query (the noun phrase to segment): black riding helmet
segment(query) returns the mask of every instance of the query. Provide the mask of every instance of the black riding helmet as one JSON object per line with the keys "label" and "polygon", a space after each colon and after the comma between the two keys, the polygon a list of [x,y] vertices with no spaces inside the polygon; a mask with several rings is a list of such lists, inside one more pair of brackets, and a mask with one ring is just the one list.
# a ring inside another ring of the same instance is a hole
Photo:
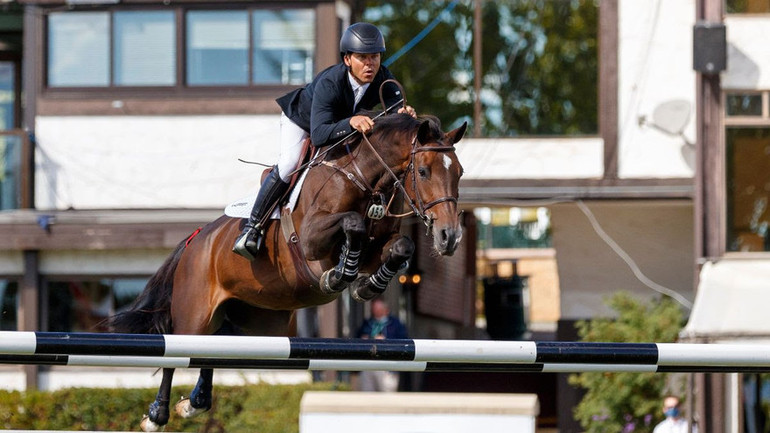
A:
{"label": "black riding helmet", "polygon": [[343,34],[340,40],[340,53],[343,58],[346,53],[355,53],[368,54],[381,53],[385,52],[385,43],[383,35],[377,27],[369,23],[361,22],[350,25]]}

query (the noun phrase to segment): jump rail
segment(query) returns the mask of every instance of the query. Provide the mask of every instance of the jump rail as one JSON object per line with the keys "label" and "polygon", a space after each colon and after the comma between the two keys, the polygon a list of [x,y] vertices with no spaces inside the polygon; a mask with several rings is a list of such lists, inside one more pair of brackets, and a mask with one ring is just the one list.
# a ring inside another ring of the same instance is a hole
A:
{"label": "jump rail", "polygon": [[[341,361],[401,361],[407,371],[426,371],[419,368],[455,368],[442,363],[453,363],[458,368],[471,368],[464,364],[517,364],[506,368],[530,368],[534,369],[567,368],[564,364],[578,364],[591,371],[608,371],[610,365],[628,371],[770,371],[770,345],[724,344],[550,342],[518,341],[393,339],[389,340],[343,339],[322,339],[287,337],[260,337],[140,334],[65,333],[0,331],[0,355],[63,355],[59,362],[83,362],[76,356],[121,357],[126,359],[159,358],[157,366],[162,362],[188,362],[187,366],[196,367],[206,363],[224,365],[226,360],[234,365],[240,362],[245,369],[253,360],[309,360],[312,364],[296,364],[303,369],[330,369],[335,360],[342,370],[357,370],[347,365],[343,367]],[[379,369],[398,370],[396,362]],[[329,362],[327,366],[320,367],[324,360]],[[282,368],[292,364],[284,362]]]}
{"label": "jump rail", "polygon": [[413,372],[489,372],[512,373],[571,373],[594,372],[675,373],[696,372],[745,373],[761,373],[770,372],[770,366],[694,365],[618,364],[519,363],[402,361],[302,359],[252,359],[218,358],[160,357],[69,355],[43,355],[0,355],[0,364],[29,365],[51,365],[93,367],[142,367],[165,368],[204,368],[227,369],[335,371],[374,371],[379,370]]}

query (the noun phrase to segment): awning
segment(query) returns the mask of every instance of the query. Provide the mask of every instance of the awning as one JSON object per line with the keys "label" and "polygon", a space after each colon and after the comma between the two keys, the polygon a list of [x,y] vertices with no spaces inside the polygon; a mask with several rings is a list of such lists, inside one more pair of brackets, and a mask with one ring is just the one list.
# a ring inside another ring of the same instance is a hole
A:
{"label": "awning", "polygon": [[726,259],[715,262],[709,262],[704,265],[700,274],[700,281],[694,304],[688,323],[680,334],[680,342],[735,342],[749,340],[770,340],[770,258],[765,259]]}

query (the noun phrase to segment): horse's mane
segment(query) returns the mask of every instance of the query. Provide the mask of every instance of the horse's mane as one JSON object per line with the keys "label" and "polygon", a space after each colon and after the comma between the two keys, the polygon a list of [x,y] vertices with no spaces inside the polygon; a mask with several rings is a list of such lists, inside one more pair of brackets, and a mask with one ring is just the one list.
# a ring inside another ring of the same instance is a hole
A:
{"label": "horse's mane", "polygon": [[[443,134],[440,121],[436,116],[430,115],[422,115],[415,118],[407,114],[401,113],[396,113],[383,116],[376,119],[372,134],[376,134],[380,136],[380,141],[391,143],[398,141],[398,135],[405,134],[410,134],[418,129],[421,124],[427,121],[430,128],[430,136],[437,139],[441,138]],[[365,112],[361,113],[374,118],[379,112]],[[357,135],[355,139],[360,140],[360,135]]]}

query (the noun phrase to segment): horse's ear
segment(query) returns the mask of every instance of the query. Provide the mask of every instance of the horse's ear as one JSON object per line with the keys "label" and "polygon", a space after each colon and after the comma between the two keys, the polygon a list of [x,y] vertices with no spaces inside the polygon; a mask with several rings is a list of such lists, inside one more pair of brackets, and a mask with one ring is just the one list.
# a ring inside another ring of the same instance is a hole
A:
{"label": "horse's ear", "polygon": [[429,121],[425,120],[427,121],[422,121],[419,127],[417,134],[417,142],[421,144],[425,144],[429,142],[431,134],[431,129]]}
{"label": "horse's ear", "polygon": [[467,127],[467,121],[466,121],[459,127],[447,133],[447,136],[452,142],[454,144],[460,141],[463,137],[466,131]]}

